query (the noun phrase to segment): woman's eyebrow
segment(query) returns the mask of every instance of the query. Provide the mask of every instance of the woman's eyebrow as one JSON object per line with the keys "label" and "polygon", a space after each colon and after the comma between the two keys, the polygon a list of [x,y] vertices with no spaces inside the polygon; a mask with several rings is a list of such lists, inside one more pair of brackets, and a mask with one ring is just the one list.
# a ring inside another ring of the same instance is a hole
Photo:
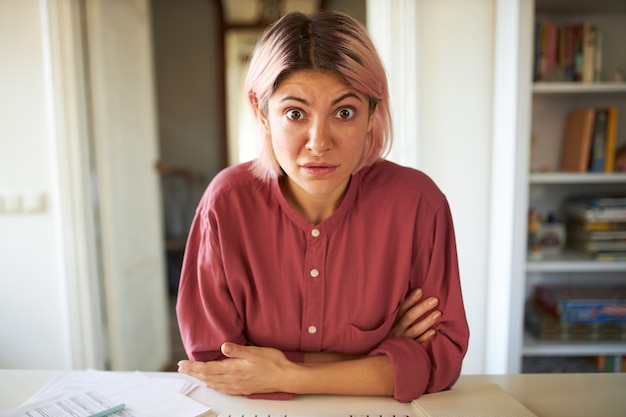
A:
{"label": "woman's eyebrow", "polygon": [[310,104],[305,99],[295,96],[287,95],[280,100],[280,102],[283,102],[291,100],[297,101],[307,105]]}
{"label": "woman's eyebrow", "polygon": [[355,98],[360,101],[362,101],[361,99],[356,93],[352,92],[347,92],[332,102],[332,105],[336,105],[337,104],[343,100],[349,97],[351,97]]}
{"label": "woman's eyebrow", "polygon": [[[347,98],[350,97],[356,98],[357,100],[362,101],[362,100],[356,93],[352,92],[347,92],[331,102],[332,105],[335,105]],[[280,102],[283,102],[292,100],[303,103],[303,104],[308,105],[309,103],[306,99],[299,97],[291,95],[288,95],[282,98],[281,98]]]}

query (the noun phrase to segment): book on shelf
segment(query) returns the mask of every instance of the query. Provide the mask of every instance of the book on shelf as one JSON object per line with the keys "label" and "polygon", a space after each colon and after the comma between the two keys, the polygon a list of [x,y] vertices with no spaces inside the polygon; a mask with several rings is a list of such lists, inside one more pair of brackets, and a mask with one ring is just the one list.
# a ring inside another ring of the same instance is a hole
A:
{"label": "book on shelf", "polygon": [[626,230],[599,230],[601,231],[593,230],[585,230],[574,225],[573,225],[568,228],[568,236],[575,240],[584,241],[607,241],[626,240]]}
{"label": "book on shelf", "polygon": [[616,372],[616,369],[621,369],[623,373],[626,369],[626,356],[600,355],[593,358],[598,371],[601,372]]}
{"label": "book on shelf", "polygon": [[618,119],[618,108],[613,106],[612,106],[607,109],[606,135],[605,152],[605,161],[604,172],[611,173],[615,171],[616,146],[616,142]]}
{"label": "book on shelf", "polygon": [[626,322],[607,322],[575,323],[562,321],[558,316],[543,309],[538,305],[533,302],[529,302],[525,309],[525,322],[526,328],[531,335],[536,338],[542,340],[587,341],[626,340]]}
{"label": "book on shelf", "polygon": [[590,108],[570,110],[567,115],[562,149],[561,162],[561,171],[570,172],[586,172],[588,168],[592,141],[595,117],[595,109]]}
{"label": "book on shelf", "polygon": [[618,121],[618,108],[614,106],[599,108],[582,108],[569,111],[566,117],[561,158],[561,171],[568,172],[604,172],[609,173],[615,171],[616,146]]}
{"label": "book on shelf", "polygon": [[614,222],[619,223],[626,222],[626,196],[618,196],[581,197],[568,199],[564,203],[564,211],[568,219],[585,222]]}
{"label": "book on shelf", "polygon": [[602,68],[602,35],[597,26],[592,22],[558,23],[548,20],[540,19],[535,22],[534,43],[533,81],[550,81],[593,82],[600,81],[600,75]]}
{"label": "book on shelf", "polygon": [[606,133],[608,110],[606,109],[596,109],[595,114],[594,127],[591,146],[588,170],[590,172],[605,172],[606,140]]}
{"label": "book on shelf", "polygon": [[572,248],[588,255],[598,261],[610,262],[626,260],[626,197],[616,196],[606,196],[602,197],[586,197],[567,200],[564,204],[564,208],[567,218],[567,245]]}
{"label": "book on shelf", "polygon": [[574,238],[570,242],[573,247],[578,249],[586,253],[594,255],[598,253],[603,253],[608,252],[619,253],[621,252],[626,253],[626,239],[602,240],[578,240]]}
{"label": "book on shelf", "polygon": [[568,230],[573,229],[583,232],[595,232],[618,231],[626,231],[626,221],[622,222],[616,221],[585,221],[580,219],[576,219],[570,218],[567,222]]}
{"label": "book on shelf", "polygon": [[600,36],[596,25],[589,23],[583,23],[583,59],[583,64],[581,82],[589,83],[600,80],[598,76],[600,72],[601,64],[599,61],[601,54],[598,53]]}
{"label": "book on shelf", "polygon": [[539,285],[535,287],[533,296],[534,301],[538,307],[564,323],[608,323],[613,322],[626,323],[626,286],[591,285]]}

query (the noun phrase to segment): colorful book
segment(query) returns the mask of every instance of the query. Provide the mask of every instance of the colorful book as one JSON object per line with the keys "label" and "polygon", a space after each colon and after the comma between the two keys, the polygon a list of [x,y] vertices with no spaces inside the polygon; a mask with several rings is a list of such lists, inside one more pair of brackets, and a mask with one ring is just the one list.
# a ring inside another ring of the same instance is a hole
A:
{"label": "colorful book", "polygon": [[558,318],[562,323],[592,323],[615,322],[626,322],[626,286],[604,286],[540,285],[535,288],[534,298],[537,304],[544,310]]}
{"label": "colorful book", "polygon": [[526,329],[535,337],[542,340],[586,341],[615,340],[626,340],[626,322],[579,323],[563,322],[556,316],[547,312],[532,302],[527,304],[525,311],[525,321]]}
{"label": "colorful book", "polygon": [[610,173],[615,171],[615,165],[616,143],[618,119],[618,107],[609,107],[607,110],[606,135],[605,150],[605,161],[604,172]]}
{"label": "colorful book", "polygon": [[605,172],[606,141],[606,133],[608,110],[606,109],[597,109],[594,124],[594,129],[589,162],[589,172]]}
{"label": "colorful book", "polygon": [[626,222],[626,197],[622,196],[607,197],[584,197],[567,200],[564,204],[564,210],[567,217],[574,220],[589,222]]}
{"label": "colorful book", "polygon": [[589,164],[595,117],[595,109],[590,108],[571,110],[567,116],[562,148],[561,165],[561,171],[568,172],[586,172]]}
{"label": "colorful book", "polygon": [[567,222],[568,229],[573,229],[586,232],[594,232],[617,231],[626,231],[626,221],[621,222],[601,221],[596,221],[592,222],[584,221],[577,219],[569,219]]}
{"label": "colorful book", "polygon": [[608,240],[598,240],[594,241],[590,240],[577,240],[573,238],[570,243],[573,247],[578,249],[586,253],[590,254],[594,254],[602,252],[626,252],[626,239]]}
{"label": "colorful book", "polygon": [[595,77],[596,71],[596,53],[597,43],[597,27],[591,23],[583,23],[583,53],[582,82],[589,83],[596,81]]}
{"label": "colorful book", "polygon": [[580,228],[573,227],[568,229],[568,237],[575,239],[587,241],[605,241],[626,240],[626,230],[617,230],[595,231],[587,231]]}

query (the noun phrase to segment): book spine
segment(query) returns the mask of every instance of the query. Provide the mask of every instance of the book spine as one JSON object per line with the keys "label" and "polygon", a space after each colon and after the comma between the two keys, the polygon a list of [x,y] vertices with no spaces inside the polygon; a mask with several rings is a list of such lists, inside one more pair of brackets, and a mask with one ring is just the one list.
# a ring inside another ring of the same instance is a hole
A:
{"label": "book spine", "polygon": [[596,28],[595,38],[595,42],[594,71],[594,82],[600,82],[602,79],[601,73],[602,73],[603,62],[602,33]]}
{"label": "book spine", "polygon": [[573,27],[574,37],[574,73],[575,77],[574,81],[582,82],[583,66],[583,24],[578,24]]}
{"label": "book spine", "polygon": [[605,168],[605,157],[607,114],[607,109],[598,109],[596,112],[590,159],[589,166],[589,172],[604,172]]}
{"label": "book spine", "polygon": [[541,29],[542,27],[541,22],[537,21],[535,22],[534,39],[534,54],[533,77],[533,81],[540,81],[541,71],[541,33],[542,33]]}
{"label": "book spine", "polygon": [[587,83],[594,82],[596,49],[596,39],[597,29],[594,24],[588,23],[583,24],[583,61],[582,82]]}
{"label": "book spine", "polygon": [[547,76],[547,61],[548,39],[548,23],[544,22],[539,22],[539,41],[537,69],[538,75],[538,79],[542,81],[546,80]]}
{"label": "book spine", "polygon": [[561,321],[572,323],[593,323],[616,322],[626,322],[626,300],[596,300],[592,301],[568,300],[562,300],[557,307]]}
{"label": "book spine", "polygon": [[567,215],[573,218],[591,222],[608,221],[606,222],[622,221],[626,221],[626,207],[611,207],[607,208],[591,207],[585,205],[573,204],[566,204],[565,209]]}
{"label": "book spine", "polygon": [[549,79],[552,75],[557,69],[558,59],[558,33],[559,35],[558,25],[552,22],[548,24],[548,32],[547,51],[546,74]]}
{"label": "book spine", "polygon": [[617,133],[618,111],[617,107],[610,107],[607,112],[606,138],[605,151],[605,164],[604,168],[605,172],[610,173],[615,171],[616,136]]}
{"label": "book spine", "polygon": [[566,80],[571,81],[576,81],[575,54],[575,25],[566,25],[564,32],[564,69]]}

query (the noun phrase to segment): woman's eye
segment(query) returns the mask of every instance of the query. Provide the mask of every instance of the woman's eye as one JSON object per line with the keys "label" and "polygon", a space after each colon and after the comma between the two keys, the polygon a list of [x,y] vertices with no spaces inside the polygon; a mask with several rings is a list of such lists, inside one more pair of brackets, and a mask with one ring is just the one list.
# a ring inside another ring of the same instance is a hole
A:
{"label": "woman's eye", "polygon": [[344,108],[339,109],[337,113],[336,112],[336,117],[340,119],[349,119],[353,117],[355,113],[355,110],[351,108],[347,107],[342,107]]}
{"label": "woman's eye", "polygon": [[295,109],[291,109],[286,112],[286,115],[289,119],[294,120],[300,120],[304,118],[304,117],[303,113],[299,110]]}

